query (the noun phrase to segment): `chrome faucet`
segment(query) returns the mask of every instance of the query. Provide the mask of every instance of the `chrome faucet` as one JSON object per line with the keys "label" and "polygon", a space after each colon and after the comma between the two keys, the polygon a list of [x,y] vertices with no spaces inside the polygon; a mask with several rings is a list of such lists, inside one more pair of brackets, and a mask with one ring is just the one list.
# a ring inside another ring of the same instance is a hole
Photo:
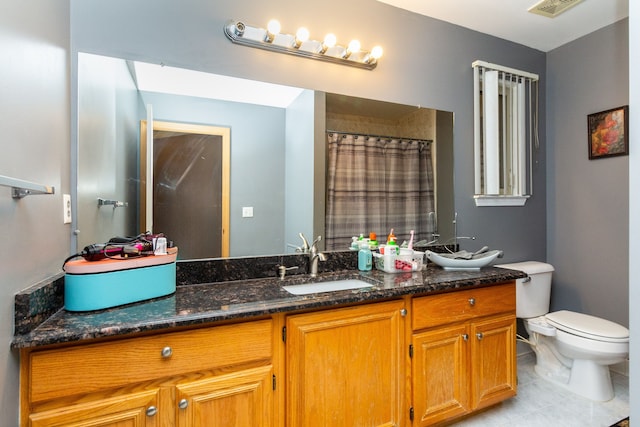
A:
{"label": "chrome faucet", "polygon": [[308,253],[309,257],[309,273],[311,277],[316,277],[318,273],[318,261],[327,261],[327,256],[323,253],[318,251],[317,247],[317,243],[321,240],[321,236],[318,236],[310,245],[302,233],[299,234],[299,235],[303,241],[303,245],[302,250],[303,253]]}
{"label": "chrome faucet", "polygon": [[299,237],[302,239],[303,243],[304,244],[300,247],[296,249],[296,252],[307,253],[309,253],[310,249],[310,246],[307,240],[303,234],[302,231],[300,234],[299,232]]}
{"label": "chrome faucet", "polygon": [[454,250],[459,250],[458,241],[463,239],[476,240],[476,236],[458,236],[457,228],[458,218],[458,213],[454,211],[454,221],[453,219],[454,233],[453,242],[454,246]]}

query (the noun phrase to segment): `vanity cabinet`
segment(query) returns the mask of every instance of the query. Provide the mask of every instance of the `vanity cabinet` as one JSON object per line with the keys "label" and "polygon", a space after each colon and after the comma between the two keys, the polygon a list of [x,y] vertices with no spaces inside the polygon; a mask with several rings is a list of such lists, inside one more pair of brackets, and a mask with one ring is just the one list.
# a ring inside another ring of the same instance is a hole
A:
{"label": "vanity cabinet", "polygon": [[515,285],[511,283],[502,285],[416,298],[412,299],[412,341],[411,345],[412,361],[412,411],[415,426],[426,426],[444,422],[496,403],[516,394],[516,348]]}
{"label": "vanity cabinet", "polygon": [[273,313],[273,317],[192,329],[150,332],[133,336],[21,350],[21,426],[143,427],[188,426],[224,427],[387,426],[424,426],[445,423],[510,397],[516,394],[515,309],[515,282],[422,296],[405,295],[397,299],[289,313]]}
{"label": "vanity cabinet", "polygon": [[286,320],[286,426],[291,427],[318,426],[403,426],[407,418],[404,411],[405,369],[405,325],[406,313],[404,301],[400,300],[288,316]]}
{"label": "vanity cabinet", "polygon": [[276,400],[273,388],[274,369],[273,352],[274,321],[270,319],[249,322],[96,343],[41,350],[23,350],[21,369],[21,425],[35,427],[71,425],[111,427],[136,426],[250,426],[268,427],[274,424]]}

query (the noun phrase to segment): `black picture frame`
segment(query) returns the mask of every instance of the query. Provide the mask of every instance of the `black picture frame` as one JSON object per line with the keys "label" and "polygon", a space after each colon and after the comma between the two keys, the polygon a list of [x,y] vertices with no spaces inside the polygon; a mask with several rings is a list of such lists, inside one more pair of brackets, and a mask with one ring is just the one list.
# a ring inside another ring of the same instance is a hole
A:
{"label": "black picture frame", "polygon": [[628,118],[628,105],[619,107],[588,115],[588,147],[589,159],[597,159],[616,156],[628,155],[628,137],[629,133]]}

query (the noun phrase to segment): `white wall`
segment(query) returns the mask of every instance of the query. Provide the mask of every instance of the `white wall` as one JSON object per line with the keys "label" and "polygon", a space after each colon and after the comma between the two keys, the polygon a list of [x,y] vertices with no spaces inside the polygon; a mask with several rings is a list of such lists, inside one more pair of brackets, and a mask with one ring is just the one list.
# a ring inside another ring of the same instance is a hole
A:
{"label": "white wall", "polygon": [[46,2],[33,0],[20,1],[0,0],[0,50],[4,59],[0,71],[0,175],[6,175],[55,187],[55,195],[35,195],[14,201],[10,195],[10,188],[0,187],[0,283],[0,402],[0,426],[17,426],[18,416],[18,357],[8,349],[13,335],[13,302],[15,293],[49,276],[59,273],[62,261],[67,257],[70,244],[70,225],[63,225],[62,194],[69,193],[70,149],[69,56],[69,7],[67,1]]}

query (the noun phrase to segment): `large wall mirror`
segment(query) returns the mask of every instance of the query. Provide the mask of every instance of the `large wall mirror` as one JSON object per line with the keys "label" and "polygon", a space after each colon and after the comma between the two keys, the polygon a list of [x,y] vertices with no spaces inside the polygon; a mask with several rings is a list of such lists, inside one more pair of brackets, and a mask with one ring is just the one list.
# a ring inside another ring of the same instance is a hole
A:
{"label": "large wall mirror", "polygon": [[[377,138],[403,137],[432,143],[434,204],[424,216],[437,223],[438,243],[445,243],[453,237],[453,113],[380,101],[248,81],[226,77],[222,83],[211,80],[212,76],[204,73],[133,62],[125,59],[80,53],[78,59],[77,241],[79,250],[89,244],[103,242],[114,236],[130,236],[140,233],[148,215],[146,208],[154,199],[144,193],[175,188],[197,170],[200,175],[223,167],[221,162],[203,163],[224,150],[215,147],[219,138],[185,138],[190,132],[167,132],[161,129],[141,132],[141,123],[171,123],[212,127],[227,130],[229,135],[228,183],[225,194],[215,200],[227,200],[227,230],[195,223],[194,216],[208,217],[207,206],[211,193],[221,187],[213,181],[191,182],[188,199],[181,199],[180,206],[172,211],[171,233],[178,234],[185,228],[195,229],[198,239],[218,241],[223,234],[228,240],[226,252],[180,251],[180,259],[250,256],[293,253],[301,242],[297,234],[302,232],[308,237],[325,234],[326,187],[329,130]],[[154,144],[153,156],[170,159],[166,180],[148,178],[144,166],[154,161],[145,152],[145,144]],[[162,153],[167,137],[191,142],[180,149]],[[363,233],[375,231],[383,236],[388,230],[359,230]],[[181,248],[180,238],[167,234]],[[153,232],[167,232],[154,227]],[[401,235],[409,230],[396,230]],[[219,212],[220,205],[211,208]]]}

